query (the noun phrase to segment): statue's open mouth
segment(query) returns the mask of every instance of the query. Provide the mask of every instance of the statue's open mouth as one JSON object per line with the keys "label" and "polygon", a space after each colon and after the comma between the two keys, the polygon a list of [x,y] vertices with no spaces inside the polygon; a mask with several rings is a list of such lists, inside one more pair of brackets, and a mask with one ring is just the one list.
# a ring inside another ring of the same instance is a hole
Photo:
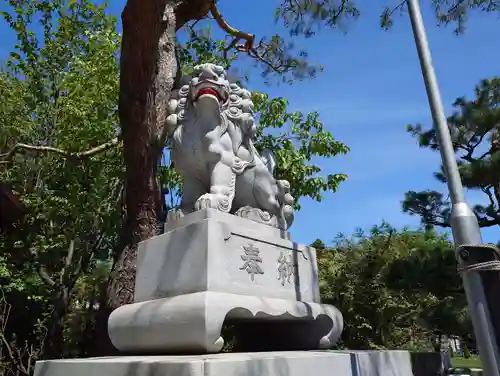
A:
{"label": "statue's open mouth", "polygon": [[223,103],[228,99],[228,95],[226,91],[221,87],[217,85],[205,84],[201,84],[198,89],[195,93],[195,97],[194,100],[196,101],[202,97],[205,96],[211,96],[216,98],[219,102]]}

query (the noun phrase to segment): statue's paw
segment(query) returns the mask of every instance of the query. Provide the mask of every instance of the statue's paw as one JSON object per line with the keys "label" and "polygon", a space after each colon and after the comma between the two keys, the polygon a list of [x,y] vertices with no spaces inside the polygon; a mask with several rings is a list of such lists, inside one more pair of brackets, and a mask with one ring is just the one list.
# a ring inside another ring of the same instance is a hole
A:
{"label": "statue's paw", "polygon": [[210,209],[214,209],[225,212],[229,212],[230,208],[229,198],[225,195],[219,194],[206,193],[197,200],[195,204],[195,210]]}
{"label": "statue's paw", "polygon": [[195,206],[195,210],[199,210],[211,208],[215,208],[216,204],[216,202],[215,198],[213,194],[204,194],[196,201]]}
{"label": "statue's paw", "polygon": [[268,225],[272,227],[278,227],[278,221],[276,216],[272,215],[268,212],[258,208],[254,208],[249,206],[244,206],[236,211],[234,215],[251,220],[255,222],[264,224]]}

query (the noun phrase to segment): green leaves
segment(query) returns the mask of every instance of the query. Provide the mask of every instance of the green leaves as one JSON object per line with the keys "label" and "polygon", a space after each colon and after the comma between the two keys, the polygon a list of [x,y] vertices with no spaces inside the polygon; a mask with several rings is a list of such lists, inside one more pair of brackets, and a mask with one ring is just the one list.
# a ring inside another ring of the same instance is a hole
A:
{"label": "green leaves", "polygon": [[[475,89],[476,99],[470,101],[460,96],[453,105],[454,111],[448,119],[448,124],[463,184],[467,189],[479,191],[485,194],[484,204],[476,205],[474,209],[481,227],[500,225],[500,134],[500,78],[495,77],[489,80],[482,80]],[[403,205],[403,210],[408,213],[420,216],[423,224],[427,226],[435,225],[449,227],[450,204],[439,192],[432,191],[415,192],[411,191],[406,193]],[[434,129],[425,130],[422,125],[408,126],[408,132],[418,139],[420,146],[435,150],[439,149],[436,134]],[[446,183],[446,177],[441,166],[441,170],[435,173],[435,177],[442,183]]]}
{"label": "green leaves", "polygon": [[325,1],[313,0],[304,0],[294,1],[284,0],[275,12],[275,17],[276,21],[282,21],[292,36],[304,35],[306,37],[310,37],[316,34],[316,30],[318,30],[322,27],[336,28],[349,19],[357,19],[360,14],[359,10],[356,6],[354,1],[347,0],[335,1],[329,0]]}
{"label": "green leaves", "polygon": [[[429,2],[435,14],[437,24],[447,26],[451,24],[454,26],[453,32],[458,35],[464,33],[470,13],[477,11],[488,13],[500,12],[500,5],[497,1],[483,0],[464,0],[451,2],[447,0],[434,0]],[[393,24],[394,13],[404,14],[408,11],[406,1],[403,1],[391,6],[385,7],[380,17],[380,24],[382,28],[387,30],[391,28]]]}
{"label": "green leaves", "polygon": [[330,158],[340,154],[345,154],[350,150],[346,145],[336,140],[331,133],[324,128],[317,112],[312,112],[306,115],[299,111],[293,112],[288,112],[288,101],[283,98],[277,98],[271,99],[265,94],[257,92],[252,95],[259,124],[256,134],[256,146],[258,150],[271,149],[276,153],[277,163],[277,176],[290,182],[292,189],[292,195],[297,198],[306,197],[321,201],[323,193],[327,191],[335,192],[341,182],[347,179],[346,175],[341,173],[321,175],[321,168],[313,162],[319,157]]}
{"label": "green leaves", "polygon": [[434,333],[468,335],[472,332],[467,313],[467,306],[459,275],[456,271],[453,246],[446,237],[431,231],[398,231],[385,222],[378,226],[374,226],[368,234],[360,231],[351,238],[339,235],[332,246],[326,247],[317,239],[319,273],[321,294],[324,301],[335,305],[343,314],[346,327],[342,335],[342,346],[354,349],[408,348],[417,346],[420,350],[431,347],[429,339]]}
{"label": "green leaves", "polygon": [[[324,174],[318,164],[319,158],[328,159],[340,154],[346,154],[350,149],[341,142],[336,140],[330,132],[324,128],[317,112],[313,112],[306,115],[300,112],[288,112],[288,101],[284,98],[276,98],[270,99],[267,94],[256,91],[253,95],[254,107],[258,124],[255,140],[257,150],[271,149],[276,155],[277,162],[276,175],[279,179],[287,179],[291,185],[291,193],[297,200],[297,209],[301,209],[298,200],[302,197],[308,197],[320,202],[326,192],[335,192],[338,188],[339,184],[348,178],[344,173]],[[178,195],[181,179],[171,166],[162,166],[160,176],[165,193],[169,195],[168,206],[175,206],[178,202]]]}
{"label": "green leaves", "polygon": [[[64,324],[64,312],[68,307],[75,283],[93,271],[99,259],[107,260],[115,244],[122,224],[121,199],[124,169],[120,149],[111,149],[86,159],[67,158],[56,153],[31,150],[16,154],[11,163],[0,164],[0,180],[10,183],[27,209],[25,220],[17,224],[13,231],[0,235],[1,269],[8,269],[1,287],[9,290],[9,302],[15,302],[15,312],[22,310],[18,305],[31,307],[25,318],[29,333],[21,326],[11,327],[9,333],[19,338],[18,346],[32,346],[36,351],[49,338],[53,328]],[[4,99],[0,107],[0,149],[2,154],[19,142],[57,148],[70,152],[86,150],[106,142],[116,136],[118,89],[118,66],[117,53],[121,39],[116,30],[116,19],[106,14],[105,5],[96,5],[87,0],[69,1],[12,1],[3,17],[17,35],[19,43],[11,54],[5,71],[0,74],[0,92]],[[39,21],[44,32],[33,33]],[[45,330],[35,330],[39,322]],[[63,315],[60,319],[50,315]],[[34,306],[35,299],[41,306]]]}
{"label": "green leaves", "polygon": [[[276,173],[279,179],[285,179],[290,182],[293,196],[297,199],[301,197],[308,197],[320,202],[325,192],[335,192],[341,182],[348,178],[344,173],[322,174],[321,167],[317,164],[320,158],[331,158],[340,154],[345,154],[350,150],[347,146],[334,138],[332,134],[323,126],[318,111],[305,114],[299,111],[290,112],[288,108],[289,104],[287,98],[270,98],[267,94],[260,92],[254,92],[252,98],[258,124],[255,142],[257,150],[270,149],[276,154],[277,162],[277,169]],[[207,62],[213,62],[228,68],[236,58],[234,54],[224,58],[224,43],[213,42],[209,29],[197,30],[188,27],[188,38],[184,44],[180,45],[180,59],[183,66],[183,74],[189,74],[195,65]],[[161,177],[162,185],[169,196],[167,206],[175,206],[178,202],[178,189],[181,183],[180,179],[171,166],[161,168]]]}
{"label": "green leaves", "polygon": [[184,43],[179,43],[177,47],[178,49],[183,74],[188,75],[192,75],[194,66],[203,63],[212,63],[220,65],[226,69],[230,68],[232,62],[236,60],[237,56],[234,51],[224,51],[225,44],[225,40],[213,40],[212,33],[210,27],[202,28],[196,28],[195,23],[185,26],[185,34],[186,39]]}

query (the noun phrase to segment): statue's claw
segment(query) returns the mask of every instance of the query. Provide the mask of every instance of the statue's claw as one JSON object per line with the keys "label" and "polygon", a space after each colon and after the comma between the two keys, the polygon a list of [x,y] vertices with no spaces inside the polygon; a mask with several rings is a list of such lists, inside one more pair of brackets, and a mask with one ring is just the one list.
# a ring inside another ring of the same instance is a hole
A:
{"label": "statue's claw", "polygon": [[230,212],[230,202],[228,196],[221,194],[206,193],[201,196],[195,203],[195,210],[210,209],[208,208],[216,209],[223,212]]}
{"label": "statue's claw", "polygon": [[251,220],[255,222],[262,223],[274,227],[278,228],[278,221],[276,216],[272,215],[268,212],[258,208],[254,208],[249,206],[244,206],[246,207],[242,207],[235,212],[235,215],[244,218]]}

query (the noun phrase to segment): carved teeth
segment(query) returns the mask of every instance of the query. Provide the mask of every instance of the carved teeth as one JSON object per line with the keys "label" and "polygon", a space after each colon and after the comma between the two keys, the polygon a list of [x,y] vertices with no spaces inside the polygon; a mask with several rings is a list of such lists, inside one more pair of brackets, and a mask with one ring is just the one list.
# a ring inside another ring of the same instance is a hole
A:
{"label": "carved teeth", "polygon": [[219,97],[219,93],[215,90],[211,88],[203,88],[199,90],[197,97],[198,98],[204,95],[210,95],[214,96],[218,98]]}
{"label": "carved teeth", "polygon": [[225,102],[228,98],[228,94],[226,90],[221,86],[209,82],[207,83],[201,83],[196,90],[194,94],[194,99],[197,100],[200,96],[204,95],[209,94],[216,96],[218,100]]}

